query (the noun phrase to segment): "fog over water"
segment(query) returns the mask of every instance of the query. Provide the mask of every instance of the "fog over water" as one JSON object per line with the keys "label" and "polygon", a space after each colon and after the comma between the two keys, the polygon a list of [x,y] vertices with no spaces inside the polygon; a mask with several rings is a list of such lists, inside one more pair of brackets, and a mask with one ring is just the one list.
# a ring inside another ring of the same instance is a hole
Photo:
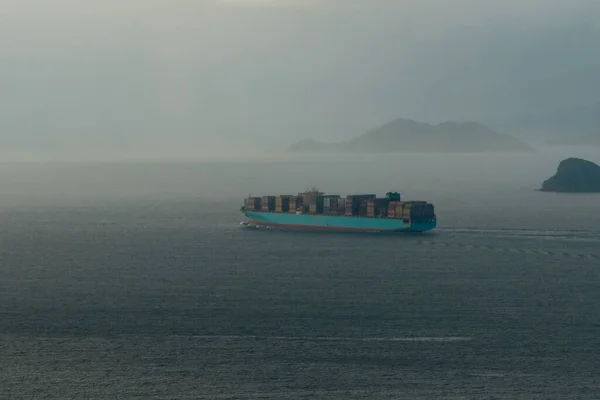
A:
{"label": "fog over water", "polygon": [[347,194],[364,192],[384,194],[387,190],[397,190],[413,198],[424,195],[435,196],[436,192],[449,191],[460,193],[479,192],[500,195],[506,190],[532,191],[539,188],[542,182],[553,174],[561,160],[568,157],[582,157],[600,163],[600,157],[594,148],[574,147],[547,147],[530,154],[434,154],[328,155],[276,153],[262,157],[248,157],[235,160],[195,162],[96,163],[6,163],[0,171],[0,183],[3,188],[3,202],[28,202],[59,201],[76,202],[80,200],[101,202],[128,198],[193,196],[199,199],[222,200],[237,200],[249,194],[258,195],[292,193],[314,186],[331,193]]}

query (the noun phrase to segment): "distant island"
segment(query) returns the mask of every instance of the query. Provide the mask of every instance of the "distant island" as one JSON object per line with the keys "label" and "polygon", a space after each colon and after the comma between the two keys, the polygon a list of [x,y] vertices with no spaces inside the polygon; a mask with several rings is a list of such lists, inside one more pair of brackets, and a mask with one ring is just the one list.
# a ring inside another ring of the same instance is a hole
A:
{"label": "distant island", "polygon": [[427,152],[448,153],[471,152],[534,152],[533,148],[516,138],[496,132],[476,122],[446,122],[436,125],[400,118],[368,132],[363,135],[350,140],[336,143],[323,143],[310,139],[299,142],[289,148],[290,151],[303,152],[347,152],[370,153],[397,152]]}
{"label": "distant island", "polygon": [[540,191],[547,192],[586,193],[600,193],[600,166],[590,161],[578,158],[569,158],[560,162],[556,174],[544,182]]}

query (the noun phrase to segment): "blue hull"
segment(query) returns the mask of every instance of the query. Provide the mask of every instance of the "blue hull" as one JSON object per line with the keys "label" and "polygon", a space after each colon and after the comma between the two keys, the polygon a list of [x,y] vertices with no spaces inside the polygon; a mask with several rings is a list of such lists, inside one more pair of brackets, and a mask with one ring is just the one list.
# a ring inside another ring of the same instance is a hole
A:
{"label": "blue hull", "polygon": [[436,226],[436,220],[419,222],[407,222],[397,219],[370,218],[364,217],[353,217],[318,215],[285,213],[276,213],[244,211],[244,215],[249,219],[251,225],[258,225],[290,229],[299,229],[341,231],[372,232],[422,232],[434,229]]}

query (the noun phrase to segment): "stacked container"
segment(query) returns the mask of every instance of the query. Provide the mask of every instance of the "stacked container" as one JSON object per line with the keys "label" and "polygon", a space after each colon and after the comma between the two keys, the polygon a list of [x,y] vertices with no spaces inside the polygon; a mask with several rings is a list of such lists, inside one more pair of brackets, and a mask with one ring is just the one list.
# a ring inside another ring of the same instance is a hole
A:
{"label": "stacked container", "polygon": [[323,214],[324,210],[324,200],[323,196],[318,196],[316,202],[316,204],[315,213],[319,214]]}
{"label": "stacked container", "polygon": [[358,215],[362,217],[366,217],[367,215],[367,201],[369,200],[363,199],[360,202]]}
{"label": "stacked container", "polygon": [[282,213],[288,212],[290,208],[290,195],[281,195],[276,198],[275,207],[275,212]]}
{"label": "stacked container", "polygon": [[410,219],[410,211],[411,207],[410,203],[399,201],[390,201],[387,206],[387,217],[394,219]]}
{"label": "stacked container", "polygon": [[300,210],[305,213],[331,215],[358,216],[372,218],[386,218],[419,221],[435,220],[435,212],[433,204],[423,201],[400,201],[400,195],[395,192],[388,192],[385,198],[378,198],[373,194],[348,195],[346,199],[342,199],[339,195],[325,195],[314,188],[313,190],[298,194],[298,196],[288,195],[253,197],[249,197],[244,200],[244,208],[248,211],[255,211],[285,213],[295,213]]}
{"label": "stacked container", "polygon": [[275,212],[280,213],[282,212],[282,200],[281,196],[277,196],[276,198],[275,205]]}
{"label": "stacked container", "polygon": [[[366,216],[367,209],[366,202],[368,200],[372,200],[376,199],[376,195],[372,194],[364,194],[362,195],[348,195],[346,203],[346,215],[358,215]],[[350,200],[351,209],[351,213],[348,214],[348,200]]]}
{"label": "stacked container", "polygon": [[275,211],[275,204],[276,200],[275,196],[264,196],[262,197],[261,206],[261,211],[264,212],[271,212]]}
{"label": "stacked container", "polygon": [[375,209],[374,211],[376,218],[377,216],[385,218],[387,214],[388,208],[389,200],[390,199],[386,198],[375,199]]}
{"label": "stacked container", "polygon": [[340,198],[337,199],[337,206],[335,209],[335,215],[341,216],[345,215],[345,199],[344,199],[340,197]]}
{"label": "stacked container", "polygon": [[261,198],[259,197],[250,197],[245,199],[245,206],[246,210],[251,211],[260,211],[261,209]]}
{"label": "stacked container", "polygon": [[353,203],[352,199],[346,199],[345,202],[345,216],[353,216]]}
{"label": "stacked container", "polygon": [[336,207],[334,207],[330,208],[329,213],[330,215],[341,216],[345,215],[345,206],[344,202],[341,198],[339,199],[338,199]]}
{"label": "stacked container", "polygon": [[289,196],[289,208],[288,212],[292,213],[296,213],[297,209],[300,208],[300,204],[299,203],[301,199],[300,197],[296,196]]}
{"label": "stacked container", "polygon": [[305,199],[304,204],[309,206],[308,207],[309,213],[315,214],[319,214],[323,213],[323,210],[324,200],[322,196],[318,196],[314,197],[310,197],[308,200],[308,204],[305,197]]}
{"label": "stacked container", "polygon": [[305,194],[303,197],[305,207],[306,206],[308,206],[308,210],[311,214],[312,213],[316,212],[316,200],[317,196],[313,194]]}
{"label": "stacked container", "polygon": [[397,201],[396,203],[395,201],[395,218],[400,219],[402,219],[403,212],[404,202]]}
{"label": "stacked container", "polygon": [[429,203],[425,205],[424,216],[425,219],[433,219],[435,216],[434,205]]}
{"label": "stacked container", "polygon": [[317,199],[319,196],[319,192],[315,191],[310,191],[302,194],[304,207],[305,206],[307,206],[308,210],[306,210],[310,213],[316,213],[317,211]]}
{"label": "stacked container", "polygon": [[423,202],[421,202],[413,201],[412,203],[411,201],[410,218],[413,220],[418,220],[422,219],[423,215],[424,206]]}
{"label": "stacked container", "polygon": [[341,196],[337,195],[325,195],[327,196],[323,196],[324,207],[325,209],[334,208],[338,208],[338,202]]}
{"label": "stacked container", "polygon": [[326,195],[328,196],[323,196],[323,214],[330,215],[337,215],[340,207],[339,208],[339,203],[341,199],[339,195]]}
{"label": "stacked container", "polygon": [[366,203],[366,216],[369,217],[375,217],[375,200],[367,200]]}
{"label": "stacked container", "polygon": [[400,218],[405,220],[410,219],[411,219],[412,213],[412,205],[411,203],[407,203],[405,202],[403,206],[402,213]]}
{"label": "stacked container", "polygon": [[399,203],[395,201],[391,201],[388,205],[387,214],[388,218],[396,218],[397,212],[396,214],[397,207],[397,203]]}
{"label": "stacked container", "polygon": [[426,220],[433,219],[435,216],[433,204],[428,203],[424,201],[415,201],[412,206],[411,215],[412,219],[419,219]]}

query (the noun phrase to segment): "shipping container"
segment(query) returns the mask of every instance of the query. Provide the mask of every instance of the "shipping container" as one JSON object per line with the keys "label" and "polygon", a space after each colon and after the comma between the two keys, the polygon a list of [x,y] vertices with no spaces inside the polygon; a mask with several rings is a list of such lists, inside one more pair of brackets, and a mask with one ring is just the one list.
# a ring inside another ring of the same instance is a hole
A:
{"label": "shipping container", "polygon": [[325,215],[344,215],[344,209],[336,208],[324,208],[323,213]]}
{"label": "shipping container", "polygon": [[346,200],[350,200],[353,204],[359,203],[359,204],[363,201],[365,201],[371,199],[375,199],[376,197],[376,195],[348,195],[346,199]]}
{"label": "shipping container", "polygon": [[263,196],[262,199],[261,204],[261,208],[262,212],[273,212],[275,209],[275,196]]}
{"label": "shipping container", "polygon": [[316,204],[319,197],[322,198],[324,194],[315,188],[312,189],[302,193],[300,193],[297,195],[303,197],[303,204]]}
{"label": "shipping container", "polygon": [[246,209],[250,211],[260,211],[261,209],[261,198],[259,197],[251,197],[246,199],[245,204]]}
{"label": "shipping container", "polygon": [[353,195],[347,195],[347,199],[352,199],[356,198],[363,199],[374,199],[376,198],[376,194],[355,194]]}
{"label": "shipping container", "polygon": [[374,195],[348,195],[345,203],[346,209],[350,205],[352,208],[352,215],[366,215],[366,208],[361,214],[361,205],[366,206],[366,200],[377,197]]}
{"label": "shipping container", "polygon": [[327,196],[322,196],[323,198],[324,204],[324,208],[333,208],[337,207],[338,201],[339,198],[340,200],[340,195],[325,195]]}
{"label": "shipping container", "polygon": [[402,204],[398,202],[389,202],[388,206],[387,207],[387,217],[390,218],[397,218],[401,217],[402,209]]}
{"label": "shipping container", "polygon": [[427,204],[425,210],[424,215],[430,218],[433,218],[435,215],[434,206],[431,204]]}
{"label": "shipping container", "polygon": [[361,199],[359,206],[359,210],[358,215],[361,216],[366,216],[367,212],[367,200],[365,199]]}
{"label": "shipping container", "polygon": [[290,196],[289,199],[289,208],[288,212],[293,213],[295,213],[301,206],[300,201],[301,203],[301,198],[296,196]]}
{"label": "shipping container", "polygon": [[290,195],[281,195],[276,198],[276,212],[288,212],[290,208]]}
{"label": "shipping container", "polygon": [[341,204],[343,207],[345,203],[340,203],[341,200],[342,199],[338,198],[324,197],[324,208],[339,208],[340,204]]}
{"label": "shipping container", "polygon": [[319,214],[323,213],[323,210],[324,200],[323,196],[306,196],[303,198],[304,202],[304,206],[308,206],[308,212],[311,213],[315,214]]}

